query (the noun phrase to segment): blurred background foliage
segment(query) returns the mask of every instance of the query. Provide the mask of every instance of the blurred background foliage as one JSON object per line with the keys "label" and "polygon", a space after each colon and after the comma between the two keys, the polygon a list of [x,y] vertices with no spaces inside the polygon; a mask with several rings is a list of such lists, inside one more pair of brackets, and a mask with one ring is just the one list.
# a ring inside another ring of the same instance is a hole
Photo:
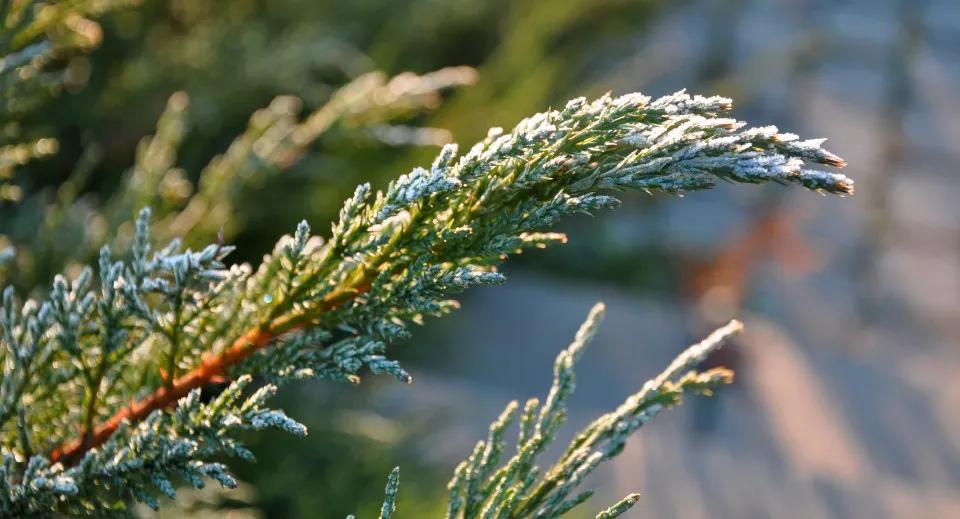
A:
{"label": "blurred background foliage", "polygon": [[[428,326],[394,352],[412,367],[420,392],[372,379],[357,387],[305,384],[282,393],[278,405],[311,427],[308,439],[295,442],[272,432],[247,439],[260,462],[237,467],[244,491],[188,493],[167,514],[213,515],[227,507],[238,516],[373,516],[390,467],[402,465],[400,509],[404,517],[434,516],[452,467],[493,416],[463,417],[455,388],[476,388],[495,403],[544,389],[544,369],[571,330],[554,330],[559,319],[578,319],[586,307],[569,304],[601,293],[645,314],[611,314],[612,369],[598,367],[610,389],[584,397],[584,409],[602,406],[644,378],[616,368],[652,359],[635,352],[637,326],[657,331],[653,362],[718,321],[747,312],[784,347],[773,357],[744,345],[747,358],[718,359],[744,369],[746,390],[721,408],[726,423],[698,405],[691,430],[711,430],[728,445],[757,445],[738,463],[709,462],[713,448],[691,443],[692,458],[627,455],[622,463],[649,467],[639,514],[737,517],[763,510],[820,516],[865,510],[885,516],[924,509],[930,514],[960,510],[960,441],[945,410],[960,404],[960,385],[935,383],[937,370],[955,366],[960,302],[960,234],[956,178],[946,173],[957,163],[960,13],[954,0],[827,1],[471,0],[140,0],[102,1],[86,17],[27,27],[56,41],[52,61],[39,64],[37,95],[14,97],[7,81],[13,59],[0,68],[6,100],[0,136],[0,279],[25,291],[43,290],[55,273],[87,261],[104,241],[122,248],[138,205],[153,205],[164,237],[187,234],[190,244],[225,239],[239,246],[235,261],[254,261],[303,217],[322,230],[357,183],[369,180],[376,187],[432,158],[440,143],[452,140],[468,147],[492,126],[504,126],[574,96],[640,90],[656,96],[681,88],[733,96],[738,118],[831,137],[862,191],[850,203],[825,205],[771,188],[697,195],[680,205],[631,194],[617,218],[582,218],[566,223],[570,245],[521,257],[506,269],[519,282],[464,298],[467,311]],[[767,493],[775,508],[740,507],[713,493],[713,473],[736,470],[727,485],[776,484],[802,493]],[[791,422],[756,392],[779,387],[790,396],[810,387],[813,395],[791,407],[795,415],[814,419]],[[466,423],[475,424],[439,456],[423,440]],[[636,468],[623,468],[608,495],[635,491]],[[928,450],[899,454],[907,436],[922,439]],[[868,498],[883,489],[892,504]],[[510,353],[515,370],[500,369]],[[796,433],[777,432],[786,422]]]}

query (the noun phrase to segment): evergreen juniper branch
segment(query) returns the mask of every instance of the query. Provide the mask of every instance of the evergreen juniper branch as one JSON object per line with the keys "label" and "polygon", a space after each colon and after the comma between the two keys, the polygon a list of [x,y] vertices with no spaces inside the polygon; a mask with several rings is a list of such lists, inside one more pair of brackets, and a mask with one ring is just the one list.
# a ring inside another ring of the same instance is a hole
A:
{"label": "evergreen juniper branch", "polygon": [[[593,337],[604,313],[604,304],[598,303],[591,311],[570,345],[557,356],[554,366],[553,381],[542,408],[536,398],[529,400],[519,419],[519,435],[515,454],[501,463],[506,446],[505,433],[517,420],[518,403],[513,400],[491,425],[487,439],[478,443],[469,457],[458,465],[448,485],[449,495],[446,519],[533,518],[554,518],[562,515],[591,498],[592,490],[574,494],[587,475],[601,463],[619,454],[627,438],[662,410],[677,405],[686,395],[710,395],[713,389],[731,382],[733,373],[723,367],[700,372],[696,369],[709,355],[721,348],[728,337],[743,330],[739,321],[733,321],[715,331],[702,341],[686,349],[660,374],[646,383],[615,410],[596,419],[580,432],[570,444],[565,454],[544,473],[536,465],[537,459],[555,438],[555,433],[566,417],[566,404],[574,389],[574,368],[583,350]],[[597,519],[610,519],[622,515],[639,500],[639,494],[633,493],[596,515]],[[395,505],[398,481],[395,468],[388,482],[383,508],[392,510]]]}
{"label": "evergreen juniper branch", "polygon": [[[423,311],[413,304],[413,312],[394,307],[371,313],[362,302],[337,312],[338,307],[373,288],[386,293],[398,274],[418,259],[459,279],[451,287],[499,280],[499,276],[482,268],[524,244],[515,231],[533,231],[547,226],[563,213],[590,211],[614,203],[611,198],[591,192],[592,187],[635,187],[676,191],[709,186],[711,176],[742,181],[794,181],[839,194],[851,191],[846,177],[803,169],[801,157],[828,164],[843,165],[839,159],[818,147],[819,141],[796,141],[795,136],[778,134],[772,127],[739,131],[743,124],[715,115],[730,108],[726,99],[693,97],[681,93],[651,102],[644,96],[605,97],[591,104],[582,99],[572,101],[564,110],[543,113],[521,122],[512,133],[491,132],[491,136],[455,163],[455,147],[446,147],[430,171],[419,169],[400,178],[371,203],[365,185],[345,207],[347,219],[339,221],[326,251],[342,251],[343,258],[330,253],[305,273],[297,290],[277,298],[293,312],[255,326],[219,355],[206,360],[170,388],[117,414],[95,437],[94,445],[108,436],[121,419],[141,419],[154,409],[164,407],[285,333],[318,321],[322,324],[389,317],[415,318]],[[468,235],[508,242],[487,252],[488,244]],[[466,264],[472,260],[476,266],[442,265],[452,261]],[[357,313],[362,315],[329,317],[329,313]],[[413,220],[430,221],[431,225],[415,225]],[[82,451],[65,449],[74,456]]]}
{"label": "evergreen juniper branch", "polygon": [[[187,426],[185,439],[196,438],[198,423],[180,412],[206,383],[253,373],[280,380],[310,376],[355,381],[362,369],[390,374],[409,382],[409,375],[383,354],[384,345],[408,334],[406,325],[456,308],[450,296],[473,285],[502,282],[496,266],[513,252],[562,240],[562,235],[545,232],[560,216],[612,207],[617,201],[599,191],[626,188],[680,192],[710,187],[717,179],[753,183],[775,181],[838,194],[852,193],[853,184],[846,176],[807,169],[806,162],[842,167],[843,161],[821,147],[822,140],[801,141],[772,127],[751,128],[722,115],[731,108],[729,99],[691,96],[682,92],[655,100],[637,94],[569,102],[563,109],[537,114],[506,133],[497,128],[462,157],[452,145],[444,148],[429,169],[417,168],[374,195],[365,184],[345,203],[327,241],[312,235],[304,222],[293,237],[284,237],[256,270],[244,265],[226,268],[219,262],[226,250],[215,244],[199,251],[181,251],[178,241],[158,251],[151,250],[147,211],[138,221],[131,262],[112,262],[107,251],[100,265],[102,290],[96,289],[90,271],[71,283],[59,277],[47,301],[18,304],[7,290],[0,322],[4,344],[4,383],[0,385],[0,412],[19,411],[30,398],[26,418],[51,415],[53,428],[26,427],[35,451],[51,455],[32,457],[30,475],[64,483],[42,488],[63,500],[96,478],[105,453],[131,452],[156,461],[155,470],[193,477],[190,462],[221,475],[223,470],[203,460],[214,452],[245,453],[227,434],[239,427],[279,426],[299,430],[274,410],[246,416],[227,404],[199,408],[225,425],[188,445],[158,443],[172,428]],[[102,321],[106,327],[100,335],[121,337],[126,346],[110,357],[106,393],[93,411],[99,421],[91,432],[80,426],[72,397],[83,382],[85,362],[103,359],[103,346],[88,326]],[[190,347],[177,348],[175,362],[183,374],[169,382],[161,370],[166,328],[175,314],[171,300],[186,303],[183,336],[190,337]],[[720,372],[669,382],[651,405],[668,406],[683,391],[710,386],[724,375]],[[523,415],[530,441],[540,442],[557,422]],[[109,476],[122,488],[137,475],[124,469]],[[95,304],[114,292],[120,294],[112,305]],[[145,487],[134,485],[129,492],[143,500]],[[9,503],[24,503],[8,485]],[[597,456],[570,458],[591,466]],[[27,470],[12,460],[13,472]],[[120,318],[104,320],[114,310]]]}
{"label": "evergreen juniper branch", "polygon": [[[134,167],[127,171],[109,199],[90,205],[90,200],[77,198],[91,167],[98,160],[99,148],[90,147],[71,178],[58,190],[58,200],[49,206],[37,193],[23,203],[45,206],[44,225],[38,233],[16,235],[15,229],[26,225],[31,212],[14,213],[10,221],[0,222],[0,281],[6,281],[3,257],[7,240],[17,247],[5,254],[21,252],[15,262],[17,288],[33,288],[36,283],[69,265],[90,263],[103,243],[110,243],[119,250],[127,249],[131,237],[127,223],[143,207],[151,206],[155,223],[153,232],[161,242],[180,236],[191,245],[232,238],[245,224],[245,212],[238,207],[245,192],[293,166],[316,148],[316,142],[334,127],[358,134],[390,127],[391,122],[436,108],[444,90],[474,83],[477,72],[469,67],[450,67],[419,75],[407,72],[390,77],[379,71],[365,73],[334,91],[326,102],[300,120],[301,100],[291,96],[279,96],[250,116],[246,130],[236,137],[222,154],[215,156],[199,173],[195,190],[186,172],[177,167],[178,152],[190,126],[190,99],[184,91],[172,95],[158,121],[154,135],[143,138],[138,145]],[[28,143],[0,147],[0,200],[21,194],[16,184],[5,184],[15,168],[27,161],[57,152],[57,141],[47,138]],[[103,220],[107,229],[119,229],[115,236],[109,237],[76,223],[93,217]]]}
{"label": "evergreen juniper branch", "polygon": [[[566,420],[566,403],[574,388],[574,367],[584,347],[594,334],[604,310],[603,304],[596,304],[572,344],[558,355],[555,365],[553,382],[546,401],[537,416],[533,434],[524,434],[521,419],[521,434],[515,455],[508,460],[492,476],[485,471],[477,471],[473,457],[459,466],[450,486],[450,503],[447,519],[483,517],[558,517],[591,497],[591,491],[573,494],[584,478],[602,462],[619,454],[627,438],[662,410],[678,404],[682,396],[690,394],[710,394],[711,390],[732,380],[732,373],[722,367],[702,372],[693,371],[681,376],[676,366],[693,369],[710,354],[722,346],[726,338],[742,329],[740,322],[734,321],[714,332],[704,340],[681,353],[667,369],[624,402],[618,409],[597,419],[580,432],[570,444],[565,454],[535,482],[541,473],[535,464],[537,458],[554,439],[557,428]],[[597,517],[617,517],[636,502],[637,496],[632,494]],[[512,420],[500,420],[490,427],[500,431],[495,441],[499,444],[494,451],[501,452],[504,448],[501,432],[511,425]],[[526,414],[532,416],[536,413],[537,403],[527,405]],[[477,479],[487,484],[473,485]]]}

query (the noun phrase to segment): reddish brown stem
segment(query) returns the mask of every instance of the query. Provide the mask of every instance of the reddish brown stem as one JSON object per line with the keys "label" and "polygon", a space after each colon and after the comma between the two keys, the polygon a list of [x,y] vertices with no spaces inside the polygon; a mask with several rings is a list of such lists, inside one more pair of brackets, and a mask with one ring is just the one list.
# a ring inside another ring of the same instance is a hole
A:
{"label": "reddish brown stem", "polygon": [[[237,364],[255,352],[268,346],[280,334],[302,328],[306,323],[285,323],[252,329],[237,339],[226,349],[219,354],[204,357],[199,366],[174,380],[169,386],[163,385],[144,399],[134,402],[117,412],[107,420],[98,424],[91,430],[62,444],[50,453],[51,462],[60,462],[66,465],[72,465],[79,461],[86,452],[103,444],[113,435],[124,420],[134,424],[149,416],[153,411],[170,407],[193,390],[201,387],[226,374],[228,368]],[[360,288],[340,290],[331,293],[315,311],[319,314],[330,311],[369,289],[369,283],[363,283]]]}

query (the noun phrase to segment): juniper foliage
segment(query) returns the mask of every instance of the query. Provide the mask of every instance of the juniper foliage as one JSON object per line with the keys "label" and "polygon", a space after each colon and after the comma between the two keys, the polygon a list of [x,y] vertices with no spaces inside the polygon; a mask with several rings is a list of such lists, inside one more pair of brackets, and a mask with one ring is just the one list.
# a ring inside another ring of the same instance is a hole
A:
{"label": "juniper foliage", "polygon": [[[596,419],[576,435],[558,461],[544,472],[537,466],[537,459],[554,439],[566,416],[566,403],[575,388],[574,367],[584,348],[592,339],[603,316],[604,304],[594,306],[570,345],[558,355],[554,365],[553,383],[543,403],[535,398],[528,400],[521,410],[518,401],[512,401],[491,425],[487,439],[477,443],[471,455],[457,467],[449,485],[449,500],[446,519],[542,517],[558,517],[585,502],[593,495],[592,491],[577,491],[580,484],[599,464],[620,454],[629,436],[663,410],[679,404],[684,395],[710,395],[716,387],[732,382],[733,373],[725,368],[714,368],[701,372],[695,368],[722,346],[726,338],[742,329],[740,322],[732,321],[678,355],[662,373],[644,384],[640,390],[626,399],[617,409]],[[610,519],[622,515],[638,501],[639,494],[632,494],[597,514],[597,519]],[[505,435],[515,422],[519,424],[515,455],[503,461],[506,446]],[[395,468],[387,486],[384,510],[394,509],[398,480]]]}
{"label": "juniper foliage", "polygon": [[[807,168],[806,163],[841,166],[843,161],[821,147],[822,140],[804,140],[771,127],[752,128],[727,116],[730,100],[677,93],[654,100],[640,94],[571,100],[565,107],[528,117],[509,132],[493,128],[485,139],[462,156],[455,145],[445,145],[429,168],[417,168],[375,193],[365,183],[346,201],[327,239],[314,235],[305,221],[256,267],[224,263],[231,248],[218,242],[193,251],[176,239],[157,249],[150,233],[150,210],[141,211],[130,240],[130,253],[119,256],[104,245],[95,264],[74,277],[57,276],[47,296],[21,302],[9,286],[3,293],[0,405],[0,446],[4,462],[0,479],[0,513],[124,513],[131,498],[156,506],[156,494],[171,495],[176,480],[200,487],[208,477],[228,487],[236,483],[214,456],[227,455],[249,460],[253,456],[235,437],[239,430],[273,427],[304,435],[305,427],[265,403],[278,384],[294,379],[313,378],[357,382],[364,373],[384,373],[408,383],[411,379],[398,363],[385,356],[386,345],[409,335],[408,324],[449,312],[458,305],[451,297],[470,286],[503,282],[496,266],[512,253],[565,240],[548,229],[562,216],[614,207],[616,199],[602,192],[627,188],[678,193],[711,187],[716,181],[793,183],[838,195],[852,192],[852,182],[842,175]],[[596,421],[536,487],[530,465],[561,421],[563,402],[572,387],[572,364],[591,329],[590,324],[558,362],[557,384],[538,413],[532,403],[521,414],[521,452],[495,473],[502,431],[514,410],[497,422],[483,455],[458,472],[453,510],[485,515],[560,514],[586,497],[569,495],[584,474],[620,449],[624,436],[685,392],[707,389],[720,380],[709,374],[675,377],[698,357],[691,352],[614,413]],[[211,383],[233,381],[211,401],[201,398],[201,388]],[[254,377],[272,382],[254,391]]]}
{"label": "juniper foliage", "polygon": [[[237,208],[243,196],[299,162],[325,132],[341,126],[355,132],[385,132],[392,135],[391,145],[407,144],[411,139],[422,144],[444,144],[450,137],[438,129],[394,125],[392,121],[436,108],[441,91],[475,82],[476,72],[470,67],[450,67],[421,75],[404,73],[390,78],[380,72],[364,73],[334,92],[326,103],[300,118],[301,103],[295,96],[280,96],[251,116],[246,130],[232,141],[224,153],[213,158],[199,173],[194,187],[185,171],[177,166],[178,149],[189,134],[190,97],[182,91],[172,95],[159,119],[155,134],[140,140],[134,165],[123,177],[115,192],[99,205],[79,197],[99,152],[91,147],[71,177],[59,187],[55,200],[48,205],[39,200],[32,205],[43,208],[40,215],[28,210],[17,212],[0,224],[0,245],[9,240],[7,259],[16,260],[12,280],[22,288],[29,288],[67,267],[85,265],[96,258],[100,247],[108,243],[126,250],[134,233],[129,221],[141,207],[151,206],[163,242],[181,236],[198,245],[231,238],[244,226],[243,212]],[[37,145],[56,148],[56,141],[48,139]],[[38,233],[29,222],[43,221]],[[5,277],[0,258],[0,281]],[[25,253],[15,258],[16,248]]]}

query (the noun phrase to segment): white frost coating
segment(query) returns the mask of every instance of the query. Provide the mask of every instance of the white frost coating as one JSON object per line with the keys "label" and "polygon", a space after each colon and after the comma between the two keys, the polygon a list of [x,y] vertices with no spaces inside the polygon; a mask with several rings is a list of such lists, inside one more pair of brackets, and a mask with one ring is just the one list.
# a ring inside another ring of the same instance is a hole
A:
{"label": "white frost coating", "polygon": [[301,436],[307,435],[307,428],[302,424],[290,418],[284,412],[277,410],[271,410],[255,415],[249,422],[254,429],[272,428],[276,428]]}
{"label": "white frost coating", "polygon": [[[11,290],[4,290],[1,313],[0,422],[17,433],[16,417],[52,419],[56,426],[41,428],[31,423],[0,448],[12,471],[0,476],[0,514],[79,510],[88,504],[62,493],[73,490],[105,510],[116,497],[97,489],[131,489],[127,497],[154,503],[153,493],[170,490],[164,481],[184,481],[200,487],[210,477],[228,486],[234,483],[223,466],[210,462],[216,454],[251,459],[235,435],[243,429],[273,427],[304,435],[304,426],[265,404],[276,388],[267,385],[245,399],[254,378],[271,382],[311,377],[355,383],[371,371],[409,382],[410,376],[386,354],[386,345],[410,336],[410,325],[458,308],[453,296],[469,286],[502,282],[496,265],[518,251],[565,240],[549,229],[563,216],[614,207],[618,201],[601,190],[637,189],[676,192],[707,188],[717,181],[793,183],[836,194],[852,193],[853,183],[843,175],[807,168],[810,162],[839,168],[843,161],[822,148],[822,139],[801,140],[772,126],[753,128],[728,116],[729,99],[688,95],[681,92],[654,100],[640,94],[569,101],[564,107],[527,118],[510,131],[494,129],[462,157],[454,145],[444,147],[429,168],[416,168],[375,194],[363,183],[344,204],[327,240],[315,236],[304,221],[257,266],[225,267],[221,261],[230,248],[217,244],[197,250],[183,250],[178,240],[161,249],[152,248],[148,210],[137,219],[129,260],[117,260],[104,248],[95,267],[83,269],[75,280],[57,276],[45,302],[19,304]],[[572,345],[557,358],[554,384],[543,405],[530,403],[519,413],[523,427],[518,455],[500,470],[495,465],[505,429],[517,406],[495,423],[479,454],[467,461],[451,484],[451,507],[495,514],[534,489],[537,477],[531,466],[563,422],[564,403],[574,386],[573,365],[600,317],[597,309]],[[61,445],[82,428],[74,416],[61,417],[60,409],[82,407],[87,382],[78,375],[55,384],[71,390],[50,392],[48,371],[30,368],[66,356],[65,365],[97,365],[103,351],[114,352],[99,386],[112,389],[94,416],[98,419],[188,373],[211,383],[232,375],[238,379],[207,401],[194,389],[172,409],[147,408],[153,413],[133,424],[124,423],[104,442],[61,465],[16,461],[27,445]],[[674,367],[586,429],[550,474],[549,488],[527,508],[512,508],[514,517],[528,516],[544,505],[551,513],[577,503],[567,492],[601,460],[616,454],[629,434],[688,393],[706,391],[726,380],[727,372],[681,374]],[[677,360],[684,367],[706,353],[691,349]],[[239,351],[224,367],[211,361]],[[154,387],[142,387],[145,372]],[[257,347],[245,349],[252,336]],[[23,402],[34,402],[25,414]]]}

